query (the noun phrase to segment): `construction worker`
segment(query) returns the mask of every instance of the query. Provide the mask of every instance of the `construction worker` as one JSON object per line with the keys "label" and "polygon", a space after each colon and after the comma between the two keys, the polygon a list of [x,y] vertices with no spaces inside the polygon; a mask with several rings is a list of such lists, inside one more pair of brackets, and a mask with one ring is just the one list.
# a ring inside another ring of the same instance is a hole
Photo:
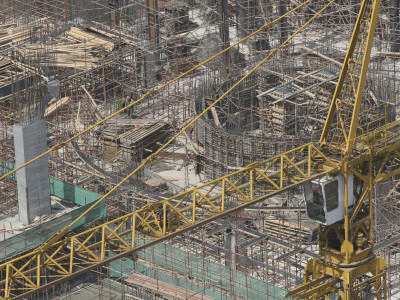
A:
{"label": "construction worker", "polygon": [[[122,98],[118,100],[118,105],[119,109],[125,108],[126,106],[130,104],[131,97],[130,96],[126,96],[126,98],[122,97]],[[126,111],[125,112],[126,114]]]}

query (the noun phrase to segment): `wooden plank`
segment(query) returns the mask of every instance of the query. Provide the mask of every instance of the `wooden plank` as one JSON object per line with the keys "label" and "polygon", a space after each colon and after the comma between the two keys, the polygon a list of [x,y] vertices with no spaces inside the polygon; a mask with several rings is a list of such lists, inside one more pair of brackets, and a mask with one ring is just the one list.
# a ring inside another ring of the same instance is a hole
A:
{"label": "wooden plank", "polygon": [[217,112],[216,111],[215,107],[212,107],[211,110],[214,120],[215,125],[217,126],[221,126],[218,116]]}
{"label": "wooden plank", "polygon": [[65,106],[65,105],[69,103],[69,97],[65,97],[58,100],[46,108],[44,115],[44,117],[47,117],[53,114],[61,108]]}
{"label": "wooden plank", "polygon": [[[185,289],[181,287],[175,286],[174,285],[157,280],[139,273],[134,273],[127,278],[126,282],[143,287],[147,288],[159,294],[161,294],[169,299],[196,300],[213,300],[214,298],[201,293]],[[174,297],[170,299],[169,297]]]}
{"label": "wooden plank", "polygon": [[85,92],[88,96],[95,111],[95,116],[98,121],[99,121],[105,118],[104,117],[100,111],[96,103],[90,94],[83,85],[81,87]]}

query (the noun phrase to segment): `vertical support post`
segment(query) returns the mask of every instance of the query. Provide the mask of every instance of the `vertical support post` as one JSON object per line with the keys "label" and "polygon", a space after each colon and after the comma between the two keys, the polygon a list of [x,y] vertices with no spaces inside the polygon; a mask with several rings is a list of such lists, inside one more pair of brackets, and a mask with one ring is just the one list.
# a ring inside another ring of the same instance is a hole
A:
{"label": "vertical support post", "polygon": [[[35,218],[44,214],[51,214],[51,208],[50,189],[48,165],[48,156],[46,155],[21,169],[16,172],[18,193],[19,220],[26,225],[31,224]],[[15,158],[17,167],[33,159],[47,150],[46,131],[46,125],[44,120],[25,125],[14,125],[13,129],[14,133]]]}
{"label": "vertical support post", "polygon": [[166,202],[164,203],[163,204],[163,226],[162,224],[163,228],[163,234],[165,235],[167,231],[167,206]]}
{"label": "vertical support post", "polygon": [[193,225],[195,223],[196,207],[196,188],[193,192],[193,200],[192,215],[192,221]]}
{"label": "vertical support post", "polygon": [[10,278],[10,264],[7,264],[6,267],[6,271],[5,288],[4,297],[5,299],[8,298],[9,294],[10,290],[9,292]]}
{"label": "vertical support post", "polygon": [[369,234],[368,241],[370,245],[373,245],[374,241],[373,240],[373,200],[372,202],[373,196],[373,187],[374,189],[373,176],[372,164],[373,154],[371,147],[369,150],[370,159],[369,160],[369,176],[368,180],[369,184]]}
{"label": "vertical support post", "polygon": [[106,106],[106,83],[105,72],[104,59],[105,57],[103,52],[103,48],[101,49],[102,65],[102,69],[103,85],[103,94],[104,102],[104,106]]}
{"label": "vertical support post", "polygon": [[102,231],[101,248],[100,261],[103,261],[105,256],[105,240],[106,236],[105,231],[106,231],[106,227],[104,224],[102,227]]}
{"label": "vertical support post", "polygon": [[41,260],[42,256],[40,253],[37,257],[37,263],[36,280],[36,284],[38,288],[40,286],[41,278]]}
{"label": "vertical support post", "polygon": [[387,285],[387,276],[386,272],[384,272],[383,279],[383,283],[382,283],[383,285],[384,295],[383,299],[386,300],[388,296]]}
{"label": "vertical support post", "polygon": [[[230,45],[229,38],[229,22],[228,5],[228,1],[226,0],[219,0],[218,3],[219,13],[220,19],[219,32],[221,40],[223,45],[223,49],[227,49]],[[225,64],[226,72],[227,73],[229,73],[230,59],[230,51],[228,51],[223,54]]]}
{"label": "vertical support post", "polygon": [[351,300],[351,292],[352,280],[352,276],[351,272],[345,271],[342,276],[343,276],[343,280],[344,296],[344,300]]}
{"label": "vertical support post", "polygon": [[308,173],[306,174],[309,176],[311,176],[311,166],[312,152],[311,154],[312,150],[312,145],[309,145],[308,148],[308,155],[307,170]]}
{"label": "vertical support post", "polygon": [[348,195],[348,185],[349,171],[349,167],[347,161],[344,164],[344,173],[343,171],[344,182],[344,223],[345,239],[343,244],[342,245],[342,253],[344,252],[345,256],[345,260],[347,263],[350,259],[350,247],[349,232],[350,234],[349,225],[349,217],[348,200],[349,202]]}
{"label": "vertical support post", "polygon": [[226,193],[225,195],[226,180],[224,179],[222,179],[222,191],[221,198],[222,196],[221,203],[221,212],[225,211],[224,210],[224,208]]}
{"label": "vertical support post", "polygon": [[252,169],[250,171],[250,201],[253,201],[254,197],[254,171],[255,173],[254,168],[253,166]]}
{"label": "vertical support post", "polygon": [[156,50],[158,50],[157,49],[159,45],[159,30],[158,9],[158,1],[156,0],[147,0],[148,15],[149,33],[150,40],[151,40]]}
{"label": "vertical support post", "polygon": [[283,188],[283,183],[284,167],[284,158],[282,154],[280,160],[281,160],[280,164],[281,162],[280,171],[280,188]]}
{"label": "vertical support post", "polygon": [[[285,17],[280,20],[280,43],[282,43],[287,40],[288,36],[288,24],[287,17]],[[279,5],[279,14],[280,16],[284,15],[287,11],[287,5],[286,0],[280,0]]]}
{"label": "vertical support post", "polygon": [[117,10],[119,5],[118,0],[109,0],[108,3],[108,4],[110,11],[110,28],[113,29],[114,29],[117,22],[116,21],[116,10]]}
{"label": "vertical support post", "polygon": [[[71,238],[71,243],[70,258],[70,262],[69,271],[72,275],[73,269],[73,264],[74,252],[75,242],[75,238]],[[38,266],[39,264],[39,259],[38,261]],[[38,259],[40,257],[39,255]],[[39,273],[39,270],[38,271]]]}
{"label": "vertical support post", "polygon": [[131,245],[132,249],[135,248],[135,241],[136,225],[136,213],[133,213],[132,216],[132,226],[131,241]]}
{"label": "vertical support post", "polygon": [[399,52],[400,48],[400,34],[398,26],[399,24],[400,18],[399,13],[400,15],[400,1],[398,0],[391,0],[390,3],[390,18],[391,42],[392,40],[391,51],[394,52]]}

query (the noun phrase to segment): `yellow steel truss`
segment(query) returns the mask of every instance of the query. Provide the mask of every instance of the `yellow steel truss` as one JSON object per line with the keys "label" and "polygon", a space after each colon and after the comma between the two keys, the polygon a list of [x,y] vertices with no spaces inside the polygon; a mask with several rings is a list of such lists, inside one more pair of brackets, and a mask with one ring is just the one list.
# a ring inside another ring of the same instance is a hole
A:
{"label": "yellow steel truss", "polygon": [[4,280],[0,281],[1,295],[2,299],[13,297],[17,299],[66,279],[69,276],[75,276],[90,269],[97,267],[153,244],[181,233],[198,227],[212,220],[254,204],[286,190],[300,185],[309,180],[323,176],[330,172],[337,172],[339,168],[339,162],[329,158],[313,144],[309,143],[260,163],[251,164],[245,168],[160,202],[147,205],[139,210],[47,246],[36,250],[0,265],[0,274]]}
{"label": "yellow steel truss", "polygon": [[[312,143],[309,143],[262,162],[250,165],[245,168],[157,203],[150,204],[137,211],[131,213],[44,247],[0,265],[0,274],[4,280],[0,281],[1,299],[13,298],[18,299],[77,275],[184,232],[201,226],[210,221],[265,200],[270,197],[320,177],[341,172],[345,164],[341,161],[332,159]],[[372,186],[386,178],[400,173],[400,142],[394,143],[389,147],[381,149],[379,141],[375,147],[360,153],[357,157],[346,163],[348,168]],[[336,268],[329,264],[334,273],[330,277],[328,268],[322,272],[323,261],[312,261],[306,269],[308,276],[320,280],[319,273],[329,278],[330,287],[323,291],[334,291],[338,289],[335,285],[341,279]],[[373,159],[376,175],[372,178],[361,174],[360,171],[366,164],[370,166]],[[357,232],[364,232],[364,226],[356,217],[352,222],[353,226],[357,226]],[[327,248],[332,259],[341,253],[321,245],[322,255]],[[307,281],[307,295],[317,288],[312,281]],[[358,204],[354,212],[364,212],[362,204]],[[353,285],[352,289],[363,290],[361,285]],[[364,197],[363,202],[368,202],[372,198]],[[325,240],[321,231],[320,242]],[[379,268],[385,265],[379,260]],[[313,266],[319,266],[313,274]],[[390,162],[391,168],[385,168]]]}
{"label": "yellow steel truss", "polygon": [[[351,154],[353,147],[353,140],[355,139],[359,125],[359,115],[370,57],[378,14],[380,6],[380,0],[364,0],[361,5],[360,9],[346,55],[335,91],[333,96],[328,114],[323,130],[320,142],[329,146],[330,148],[335,149],[342,153]],[[335,116],[337,121],[337,126],[332,126]]]}
{"label": "yellow steel truss", "polygon": [[[320,146],[341,157],[341,164],[340,173],[344,178],[344,203],[345,209],[343,221],[329,226],[319,225],[319,246],[320,254],[319,258],[309,261],[304,273],[304,284],[287,294],[295,299],[329,299],[332,294],[338,295],[342,299],[387,299],[386,280],[386,265],[383,259],[375,257],[373,250],[372,194],[374,186],[379,182],[398,174],[400,170],[399,161],[399,146],[397,130],[398,122],[387,124],[386,116],[377,115],[374,121],[365,123],[359,117],[365,82],[380,4],[380,0],[363,0],[342,69],[333,97],[327,118],[320,140]],[[355,197],[355,206],[349,207],[348,203],[349,185],[347,180],[353,174],[355,187],[352,192]],[[334,119],[337,123],[333,124]]]}
{"label": "yellow steel truss", "polygon": [[[19,257],[0,265],[0,280],[1,299],[20,298],[107,263],[186,231],[194,229],[212,220],[233,212],[316,178],[327,175],[343,174],[345,181],[345,213],[343,221],[332,225],[319,227],[320,258],[309,261],[305,271],[304,284],[288,294],[296,299],[328,297],[333,293],[344,299],[362,299],[372,294],[377,299],[386,298],[386,263],[373,255],[372,216],[372,190],[377,183],[400,173],[400,143],[396,129],[400,126],[398,122],[388,124],[386,117],[377,115],[379,120],[385,120],[383,126],[371,126],[360,121],[359,115],[380,0],[363,0],[360,11],[338,83],[319,144],[310,143],[262,162],[250,165],[245,168],[160,202],[147,205],[139,210],[62,240],[54,239],[28,254]],[[347,179],[352,173],[359,188],[354,207],[348,208]]]}

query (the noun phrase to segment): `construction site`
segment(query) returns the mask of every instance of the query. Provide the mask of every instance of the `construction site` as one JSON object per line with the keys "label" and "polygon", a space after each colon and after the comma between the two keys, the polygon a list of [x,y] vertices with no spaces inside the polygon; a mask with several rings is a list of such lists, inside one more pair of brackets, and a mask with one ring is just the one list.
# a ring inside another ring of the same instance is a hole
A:
{"label": "construction site", "polygon": [[[400,0],[383,0],[374,21],[376,1],[332,0],[179,0],[0,0],[0,251],[0,299],[288,299],[371,299],[400,299],[400,145],[397,149],[400,114]],[[315,222],[307,216],[304,184],[346,172],[346,161],[354,162],[349,168],[358,179],[344,189],[346,207],[336,228],[329,232],[328,212]],[[321,247],[333,248],[345,255],[349,238],[352,252],[338,268],[359,268],[379,258],[386,264],[354,277],[353,284],[341,283],[342,273],[329,274],[328,268],[311,275],[309,261],[326,261]],[[340,114],[341,104],[352,94],[344,87],[341,96],[334,97],[348,82],[359,84],[360,105],[352,113]],[[357,124],[351,138],[338,134],[341,121],[344,133],[353,118]],[[362,167],[355,171],[355,163],[365,158]],[[339,117],[326,117],[336,108]],[[349,194],[353,189],[355,200],[351,206]],[[302,292],[288,293],[302,285]],[[361,25],[367,19],[371,29]],[[347,217],[351,228],[347,236]],[[357,38],[356,47],[348,45]],[[356,264],[351,255],[359,257]]]}

